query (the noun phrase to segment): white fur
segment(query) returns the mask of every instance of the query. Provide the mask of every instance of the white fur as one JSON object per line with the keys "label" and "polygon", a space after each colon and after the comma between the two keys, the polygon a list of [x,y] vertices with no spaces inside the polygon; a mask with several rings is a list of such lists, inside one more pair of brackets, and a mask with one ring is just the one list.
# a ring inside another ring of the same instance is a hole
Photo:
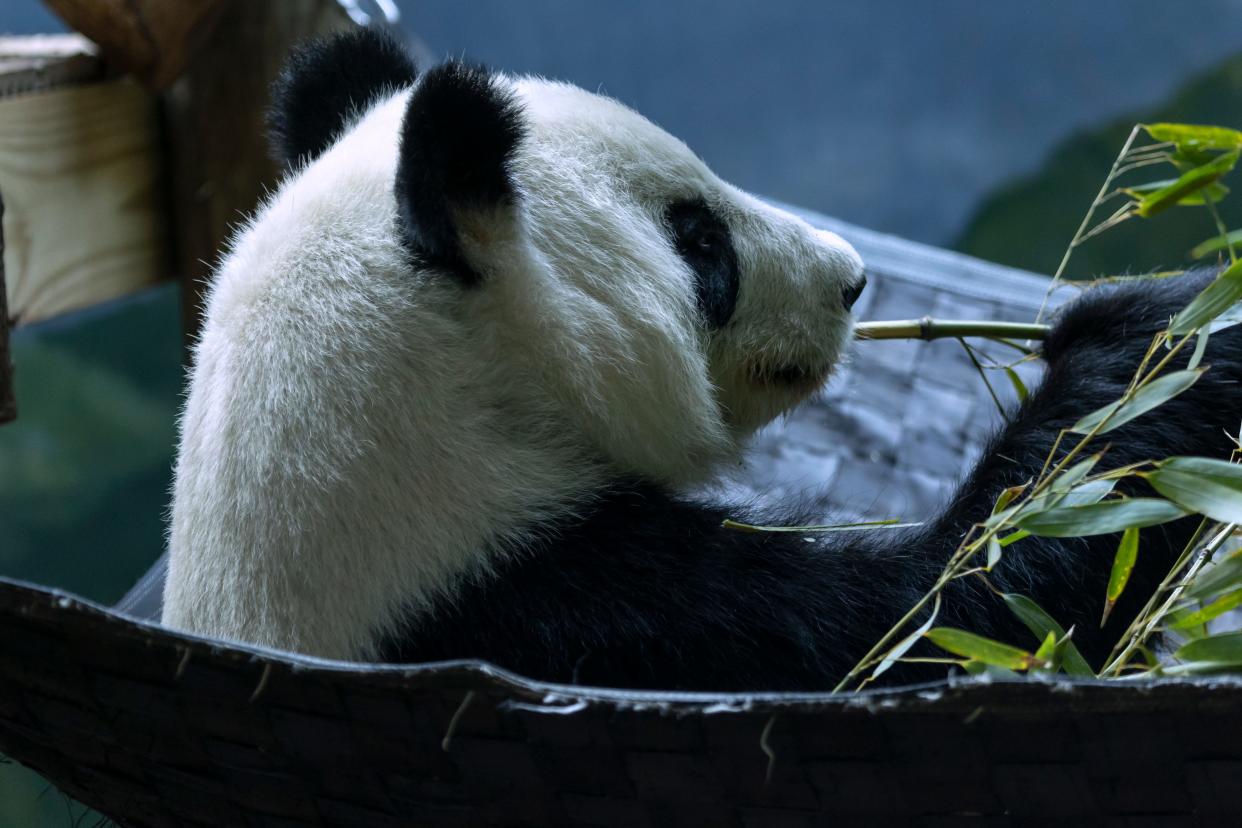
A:
{"label": "white fur", "polygon": [[[861,263],[849,245],[720,181],[685,146],[621,104],[567,85],[523,77],[511,80],[530,128],[511,169],[521,196],[518,207],[457,216],[466,253],[485,283],[467,291],[442,274],[411,271],[395,234],[394,174],[407,89],[373,108],[326,154],[292,175],[238,237],[214,280],[182,424],[174,499],[164,621],[174,627],[330,657],[369,658],[375,633],[450,596],[461,578],[478,575],[515,548],[550,519],[571,513],[609,478],[627,473],[677,486],[706,482],[739,453],[745,437],[811,391],[762,382],[762,369],[794,365],[825,372],[839,360],[852,324],[840,301],[842,288],[860,278]],[[699,322],[690,271],[670,245],[660,224],[670,200],[702,195],[727,219],[742,266],[739,299],[733,320],[714,333]]]}

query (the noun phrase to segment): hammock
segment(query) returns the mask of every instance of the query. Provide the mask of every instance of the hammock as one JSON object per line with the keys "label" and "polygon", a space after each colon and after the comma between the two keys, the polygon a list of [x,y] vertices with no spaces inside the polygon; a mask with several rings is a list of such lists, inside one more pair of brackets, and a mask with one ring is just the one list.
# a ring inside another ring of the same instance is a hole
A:
{"label": "hammock", "polygon": [[[883,825],[917,818],[940,825],[1045,825],[1057,820],[1191,825],[1229,823],[1242,780],[1242,682],[1232,679],[1127,682],[1036,680],[1009,683],[953,678],[940,683],[843,695],[636,692],[539,683],[480,662],[382,666],[328,661],[176,633],[156,625],[163,574],[158,563],[115,610],[30,584],[0,580],[0,752],[41,772],[62,790],[127,826],[675,825]],[[823,404],[759,438],[755,463],[789,489],[771,489],[760,474],[741,486],[771,498],[832,478],[821,501],[825,511],[917,519],[928,513],[976,452],[995,414],[991,398],[958,345],[950,342],[868,343]],[[811,216],[853,242],[870,265],[863,318],[938,316],[1029,321],[1042,300],[1046,279]]]}

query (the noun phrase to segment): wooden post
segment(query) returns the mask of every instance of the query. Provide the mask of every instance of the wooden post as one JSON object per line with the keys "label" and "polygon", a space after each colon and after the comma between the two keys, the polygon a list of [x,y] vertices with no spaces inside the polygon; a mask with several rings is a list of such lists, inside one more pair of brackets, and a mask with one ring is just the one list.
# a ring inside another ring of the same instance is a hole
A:
{"label": "wooden post", "polygon": [[277,182],[280,172],[268,152],[264,115],[269,101],[269,89],[293,44],[303,39],[354,26],[336,0],[231,0],[224,5],[217,23],[182,76],[169,88],[164,97],[175,226],[174,230],[175,268],[182,285],[183,325],[187,343],[193,341],[200,325],[202,295],[221,250],[236,225],[257,206],[265,190]]}
{"label": "wooden post", "polygon": [[7,304],[7,295],[5,281],[3,219],[4,206],[2,197],[0,197],[0,425],[16,419],[16,402],[14,390],[14,373],[9,344],[9,333],[10,325]]}
{"label": "wooden post", "polygon": [[[223,0],[45,0],[46,4],[69,25],[98,44],[106,58],[119,69],[131,73],[152,88],[162,89],[172,82],[189,62],[198,43],[207,35]],[[262,5],[271,0],[256,0]]]}

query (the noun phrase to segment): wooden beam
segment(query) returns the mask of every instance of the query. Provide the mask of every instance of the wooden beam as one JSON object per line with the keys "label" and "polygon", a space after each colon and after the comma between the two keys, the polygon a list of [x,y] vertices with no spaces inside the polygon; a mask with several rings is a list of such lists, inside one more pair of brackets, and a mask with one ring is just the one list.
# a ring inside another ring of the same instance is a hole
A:
{"label": "wooden beam", "polygon": [[97,55],[95,46],[83,36],[76,34],[59,35],[0,36],[0,98],[40,91],[73,84],[103,79],[105,72],[104,65]]}
{"label": "wooden beam", "polygon": [[302,39],[354,26],[336,0],[282,0],[278,2],[227,2],[219,21],[188,68],[164,96],[175,216],[175,269],[183,287],[183,326],[189,342],[198,330],[204,290],[220,252],[236,225],[257,206],[265,190],[277,183],[281,172],[269,156],[264,118],[269,101],[269,89],[292,46]]}
{"label": "wooden beam", "polygon": [[94,304],[133,291],[168,275],[166,204],[162,186],[160,139],[155,97],[130,80],[113,80],[0,98],[0,190],[8,206],[2,222],[9,247],[6,251],[8,312],[20,322],[33,321]]}
{"label": "wooden beam", "polygon": [[[45,0],[45,4],[71,27],[85,35],[99,45],[105,58],[122,71],[131,73],[152,88],[162,89],[172,82],[190,61],[196,48],[206,37],[225,2],[221,0]],[[277,4],[270,0],[250,0],[258,5]]]}
{"label": "wooden beam", "polygon": [[9,342],[9,332],[10,326],[5,287],[5,271],[3,258],[4,246],[3,221],[4,207],[2,196],[0,196],[0,425],[16,419],[16,401],[14,387],[14,368],[11,357]]}

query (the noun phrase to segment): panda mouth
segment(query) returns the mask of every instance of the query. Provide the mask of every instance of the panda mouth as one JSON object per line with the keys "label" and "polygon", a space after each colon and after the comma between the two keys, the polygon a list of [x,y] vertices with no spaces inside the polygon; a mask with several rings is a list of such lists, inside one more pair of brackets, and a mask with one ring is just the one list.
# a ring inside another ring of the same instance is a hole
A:
{"label": "panda mouth", "polygon": [[832,366],[824,365],[811,367],[803,365],[790,364],[777,366],[759,365],[752,366],[751,379],[759,385],[801,392],[813,391],[825,383]]}

